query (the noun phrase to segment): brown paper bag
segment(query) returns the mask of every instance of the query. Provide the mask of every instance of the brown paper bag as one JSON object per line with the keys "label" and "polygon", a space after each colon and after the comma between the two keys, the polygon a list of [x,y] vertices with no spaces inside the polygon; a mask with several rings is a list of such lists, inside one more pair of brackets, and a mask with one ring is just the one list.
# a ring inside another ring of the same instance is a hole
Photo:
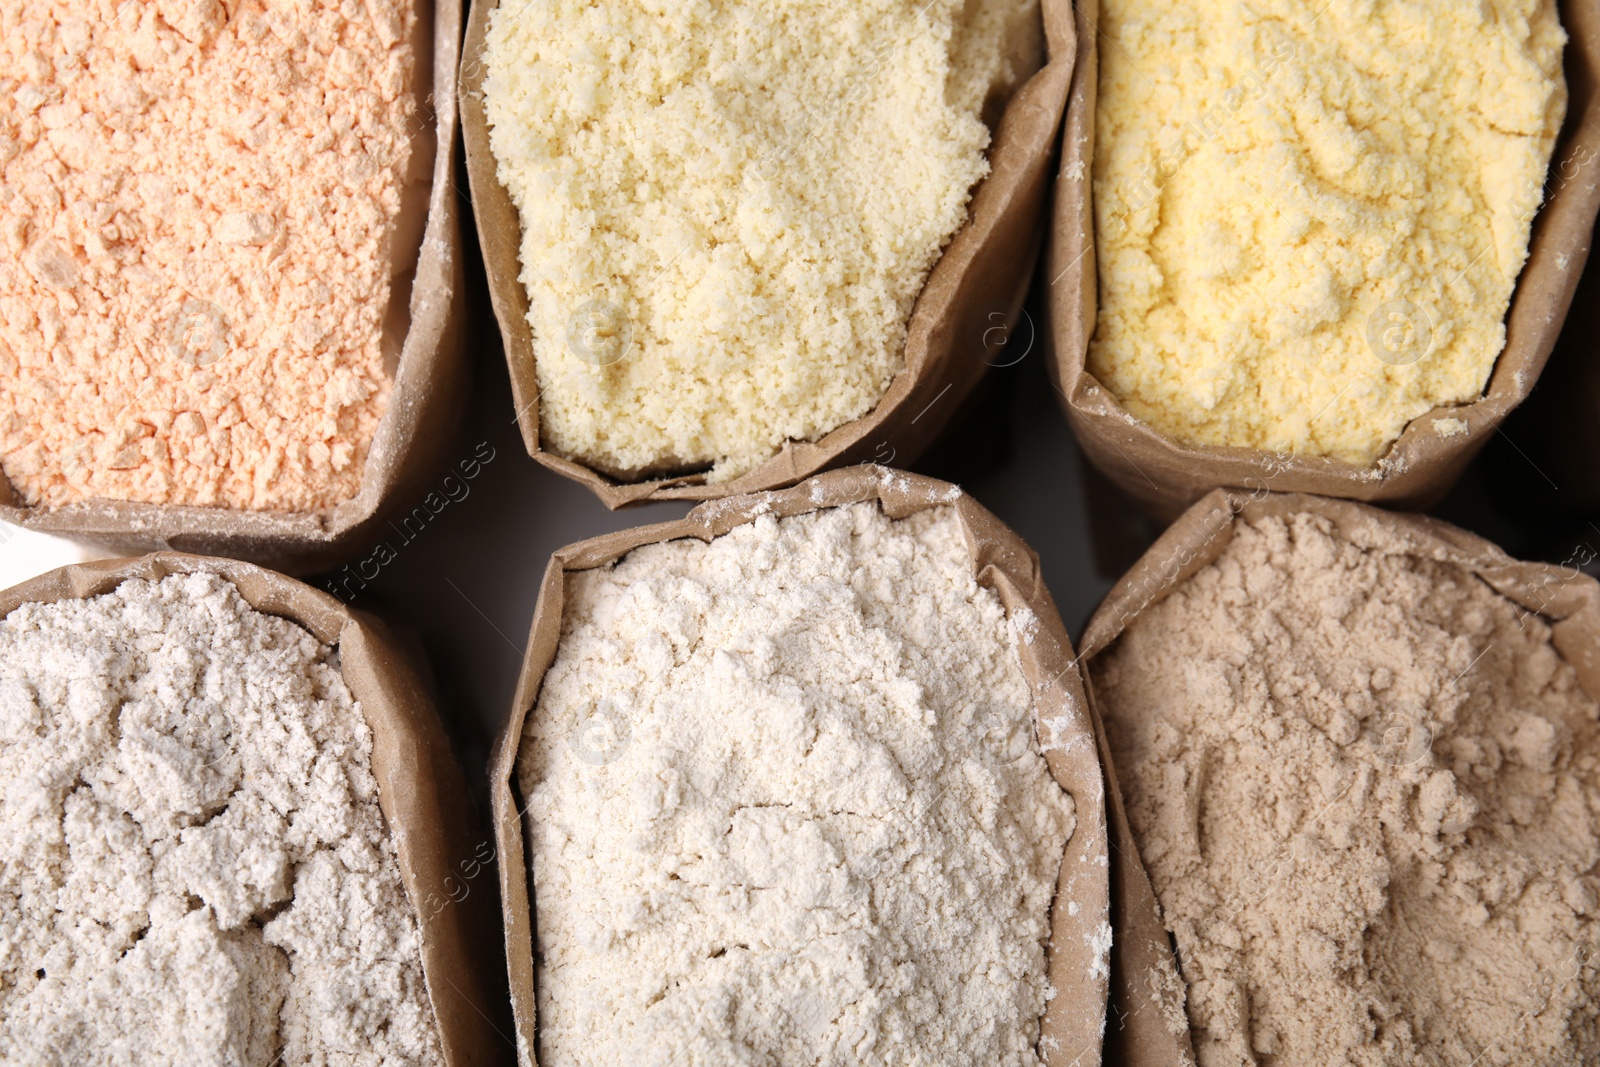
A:
{"label": "brown paper bag", "polygon": [[348,609],[335,598],[281,575],[244,562],[163,551],[136,559],[103,561],[60,568],[0,593],[0,619],[28,602],[48,603],[99,596],[134,578],[154,581],[175,573],[211,572],[229,580],[254,609],[296,622],[325,644],[337,645],[342,673],[373,735],[372,769],[379,785],[379,804],[395,842],[403,883],[417,917],[426,982],[448,1067],[510,1062],[509,1026],[496,937],[493,876],[486,868],[495,858],[471,810],[465,781],[437,716],[414,673],[397,653],[384,625],[374,617]]}
{"label": "brown paper bag", "polygon": [[[242,558],[301,574],[321,570],[360,554],[377,538],[379,525],[399,505],[421,494],[451,434],[466,397],[467,375],[463,337],[465,286],[455,175],[456,113],[456,71],[461,33],[461,0],[420,0],[416,48],[420,116],[430,125],[417,129],[416,146],[432,154],[431,181],[427,191],[426,222],[414,271],[396,278],[385,336],[403,337],[388,404],[369,449],[358,495],[317,513],[265,512],[94,499],[54,509],[27,508],[7,480],[0,475],[0,519],[39,531],[96,543],[123,554],[169,549]],[[431,87],[428,40],[432,40]]]}
{"label": "brown paper bag", "polygon": [[529,454],[546,466],[591,488],[609,508],[660,499],[706,500],[786,486],[828,467],[864,461],[908,465],[930,444],[983,373],[999,338],[1008,337],[1019,313],[1040,248],[1049,193],[1048,172],[1072,75],[1076,42],[1067,0],[1040,0],[1048,54],[1047,64],[1012,94],[988,151],[992,171],[972,197],[968,218],[932,270],[912,311],[902,369],[874,410],[812,442],[790,441],[778,454],[735,480],[709,486],[699,473],[624,484],[542,448],[533,337],[527,321],[528,299],[520,279],[520,221],[516,208],[498,179],[481,92],[487,68],[482,59],[489,15],[498,0],[475,4],[469,16],[461,79],[463,132],[475,214],[492,301],[507,357],[520,428]]}
{"label": "brown paper bag", "polygon": [[[1505,439],[1515,445],[1497,457],[1512,476],[1493,480],[1494,501],[1504,511],[1547,519],[1584,517],[1600,511],[1600,466],[1593,461],[1600,452],[1600,360],[1596,356],[1596,339],[1600,337],[1600,258],[1591,259],[1578,286],[1562,332],[1531,396],[1507,421]],[[1486,465],[1486,473],[1499,469]]]}
{"label": "brown paper bag", "polygon": [[1042,578],[1037,557],[1022,540],[957,487],[933,479],[872,466],[856,466],[817,476],[794,488],[703,504],[682,520],[604,535],[562,549],[553,555],[544,578],[510,718],[499,737],[491,760],[490,785],[500,868],[506,946],[519,1051],[526,1067],[536,1064],[536,1012],[532,903],[515,768],[523,730],[560,640],[566,573],[607,565],[643,545],[692,536],[706,542],[765,513],[785,517],[875,499],[890,518],[900,518],[940,505],[953,505],[965,529],[976,580],[994,591],[1010,612],[1025,606],[1039,619],[1038,636],[1021,650],[1023,668],[1036,702],[1036,723],[1057,719],[1045,759],[1053,777],[1076,801],[1077,828],[1067,844],[1057,891],[1069,889],[1079,910],[1072,916],[1059,895],[1052,909],[1052,935],[1046,958],[1051,983],[1058,992],[1041,1022],[1046,1064],[1092,1067],[1098,1063],[1105,1004],[1107,937],[1104,789],[1077,667],[1066,632]]}
{"label": "brown paper bag", "polygon": [[1111,791],[1109,810],[1113,851],[1112,893],[1114,934],[1107,1060],[1135,1065],[1193,1064],[1194,1058],[1185,1011],[1185,990],[1154,893],[1129,825],[1088,668],[1141,613],[1156,604],[1222,553],[1240,522],[1309,512],[1330,519],[1338,530],[1378,526],[1404,536],[1420,556],[1455,564],[1470,570],[1514,603],[1551,621],[1553,646],[1574,668],[1586,693],[1600,700],[1600,584],[1572,568],[1515,561],[1490,542],[1436,519],[1395,513],[1353,502],[1308,495],[1214,490],[1182,515],[1113,588],[1090,620],[1080,647],[1083,676]]}
{"label": "brown paper bag", "polygon": [[[1564,57],[1569,99],[1567,118],[1552,159],[1545,202],[1534,222],[1529,255],[1508,311],[1506,341],[1482,399],[1468,405],[1436,409],[1414,420],[1375,467],[1365,468],[1335,459],[1181,443],[1133,417],[1086,368],[1087,348],[1095,329],[1097,290],[1092,194],[1096,98],[1098,0],[1077,0],[1079,60],[1069,103],[1047,270],[1052,283],[1047,304],[1055,346],[1052,374],[1077,440],[1089,458],[1144,507],[1169,519],[1213,488],[1227,486],[1314,493],[1421,509],[1442,498],[1502,421],[1531,391],[1560,331],[1586,260],[1600,196],[1600,100],[1595,80],[1600,64],[1600,14],[1591,3],[1561,0],[1561,19],[1571,38]],[[1432,431],[1431,419],[1442,414],[1465,421],[1467,432],[1446,437]]]}

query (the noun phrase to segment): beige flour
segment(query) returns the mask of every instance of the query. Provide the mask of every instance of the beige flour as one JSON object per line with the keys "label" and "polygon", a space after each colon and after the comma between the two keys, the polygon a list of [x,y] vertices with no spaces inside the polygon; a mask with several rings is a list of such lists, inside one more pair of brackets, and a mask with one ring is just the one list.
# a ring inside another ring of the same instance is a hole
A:
{"label": "beige flour", "polygon": [[812,440],[873,409],[901,368],[911,308],[941,250],[965,220],[970,190],[987,172],[984,102],[1033,70],[1041,31],[1037,0],[674,0],[618,5],[589,0],[502,0],[489,16],[484,100],[499,179],[520,211],[522,281],[528,292],[544,446],[618,477],[710,466],[710,481],[730,480],[772,456],[788,440]]}
{"label": "beige flour", "polygon": [[893,522],[868,503],[779,520],[767,515],[708,544],[686,539],[636,549],[614,566],[570,575],[561,644],[523,738],[518,775],[528,806],[538,950],[539,1055],[542,1066],[719,1067],[723,1065],[1032,1065],[1047,997],[1044,957],[1049,908],[1074,814],[1071,799],[1051,780],[1033,734],[1030,693],[1017,656],[1018,630],[993,593],[977,585],[959,521],[944,507]]}
{"label": "beige flour", "polygon": [[1184,442],[1328,456],[1371,465],[1414,419],[1436,406],[1470,402],[1480,395],[1506,340],[1503,321],[1522,265],[1567,98],[1561,67],[1564,40],[1554,0],[1213,0],[1103,0],[1094,174],[1100,305],[1088,368],[1138,418]]}
{"label": "beige flour", "polygon": [[19,1065],[180,1064],[202,1067],[437,1065],[443,1060],[421,968],[419,936],[369,770],[373,739],[328,650],[294,623],[252,611],[230,584],[212,574],[126,581],[114,592],[88,600],[23,605],[0,623],[0,1062]]}
{"label": "beige flour", "polygon": [[1336,535],[1325,518],[1302,515],[1241,524],[1224,554],[1132,624],[1113,650],[1090,665],[1140,849],[1174,939],[1188,991],[1188,1015],[1202,1067],[1243,1064],[1468,1067],[1591,1065],[1600,1061],[1600,930],[1595,921],[1600,838],[1600,709],[1551,645],[1549,628],[1460,567],[1423,558],[1373,517]]}
{"label": "beige flour", "polygon": [[397,232],[408,171],[431,164],[430,152],[412,152],[416,14],[405,0],[237,0],[20,0],[0,7],[0,262],[0,466],[27,505],[53,507],[91,498],[308,512],[353,496],[390,387],[383,336],[393,273],[410,269],[420,233]]}

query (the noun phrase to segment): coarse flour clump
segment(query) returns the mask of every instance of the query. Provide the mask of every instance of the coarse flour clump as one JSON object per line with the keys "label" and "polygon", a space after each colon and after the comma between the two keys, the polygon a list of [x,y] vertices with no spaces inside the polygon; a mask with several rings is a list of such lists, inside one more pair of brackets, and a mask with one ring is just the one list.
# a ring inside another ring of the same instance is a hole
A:
{"label": "coarse flour clump", "polygon": [[99,598],[20,606],[0,624],[0,1062],[23,1065],[170,1063],[214,1067],[436,1065],[443,1059],[421,967],[419,938],[370,771],[372,736],[328,649],[294,623],[252,611],[231,584],[212,574],[129,581]]}
{"label": "coarse flour clump", "polygon": [[1131,625],[1115,647],[1090,665],[1138,844],[1174,940],[1188,992],[1188,1019],[1201,1065],[1504,1067],[1575,1067],[1600,1063],[1600,705],[1580,689],[1574,669],[1552,648],[1550,627],[1457,565],[1426,558],[1376,519],[1357,525],[1302,514],[1241,524],[1221,556]]}
{"label": "coarse flour clump", "polygon": [[636,549],[612,567],[569,575],[562,642],[524,736],[519,766],[532,850],[541,1064],[706,1067],[713,1065],[1038,1064],[1039,1018],[1051,993],[1044,974],[1048,915],[1074,813],[1071,798],[1051,779],[1033,733],[1030,691],[1021,671],[1017,631],[994,594],[976,583],[961,526],[947,507],[892,522],[870,503],[777,520],[767,515],[708,543],[682,539]]}
{"label": "coarse flour clump", "polygon": [[965,220],[971,189],[988,173],[985,104],[1033,71],[1041,33],[1037,0],[661,0],[621,5],[585,0],[506,1],[489,15],[484,101],[498,174],[521,216],[520,279],[527,289],[545,447],[622,478],[709,465],[711,482],[732,479],[772,456],[789,440],[813,440],[873,409],[901,368],[911,308],[941,250]]}
{"label": "coarse flour clump", "polygon": [[261,510],[315,511],[356,495],[371,441],[387,405],[404,310],[388,320],[395,279],[414,264],[431,153],[417,117],[417,9],[409,0],[22,0],[0,4],[0,315],[0,465],[28,506],[59,507],[92,498]]}

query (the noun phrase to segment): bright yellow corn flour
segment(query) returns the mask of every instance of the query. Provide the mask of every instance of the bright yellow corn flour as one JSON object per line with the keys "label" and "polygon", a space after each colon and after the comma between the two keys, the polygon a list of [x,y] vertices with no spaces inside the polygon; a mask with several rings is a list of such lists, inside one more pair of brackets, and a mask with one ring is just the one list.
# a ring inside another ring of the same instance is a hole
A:
{"label": "bright yellow corn flour", "polygon": [[1552,0],[1411,3],[1388,0],[1105,0],[1102,6],[1094,180],[1099,280],[1099,323],[1088,354],[1089,370],[1138,418],[1183,442],[1328,456],[1370,466],[1421,413],[1479,397],[1505,341],[1504,318],[1522,264],[1567,96],[1560,68],[1564,34]]}

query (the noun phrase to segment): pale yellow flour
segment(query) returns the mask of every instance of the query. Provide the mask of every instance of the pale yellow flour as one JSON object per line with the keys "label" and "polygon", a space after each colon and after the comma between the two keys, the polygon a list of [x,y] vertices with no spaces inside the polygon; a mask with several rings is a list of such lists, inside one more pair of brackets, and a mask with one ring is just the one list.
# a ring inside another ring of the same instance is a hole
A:
{"label": "pale yellow flour", "polygon": [[1565,38],[1552,0],[1422,3],[1393,0],[1103,0],[1094,176],[1099,284],[1099,324],[1088,354],[1089,369],[1138,418],[1184,442],[1329,456],[1368,466],[1413,419],[1435,407],[1479,397],[1506,338],[1503,324],[1567,99],[1560,59]]}
{"label": "pale yellow flour", "polygon": [[710,466],[712,482],[736,477],[773,455],[789,440],[812,440],[874,408],[901,367],[911,308],[941,250],[965,219],[971,187],[987,173],[984,101],[1031,70],[1016,42],[1040,36],[1037,0],[830,0],[656,0],[618,5],[589,0],[503,0],[490,16],[484,96],[498,175],[520,212],[522,281],[529,296],[544,445],[618,478]]}
{"label": "pale yellow flour", "polygon": [[0,246],[0,465],[26,504],[51,507],[92,498],[274,510],[314,510],[353,496],[390,387],[382,338],[393,275],[416,250],[416,234],[396,232],[409,167],[429,165],[431,153],[413,152],[416,13],[405,0],[240,0],[227,6],[214,0],[21,0],[0,6]]}

